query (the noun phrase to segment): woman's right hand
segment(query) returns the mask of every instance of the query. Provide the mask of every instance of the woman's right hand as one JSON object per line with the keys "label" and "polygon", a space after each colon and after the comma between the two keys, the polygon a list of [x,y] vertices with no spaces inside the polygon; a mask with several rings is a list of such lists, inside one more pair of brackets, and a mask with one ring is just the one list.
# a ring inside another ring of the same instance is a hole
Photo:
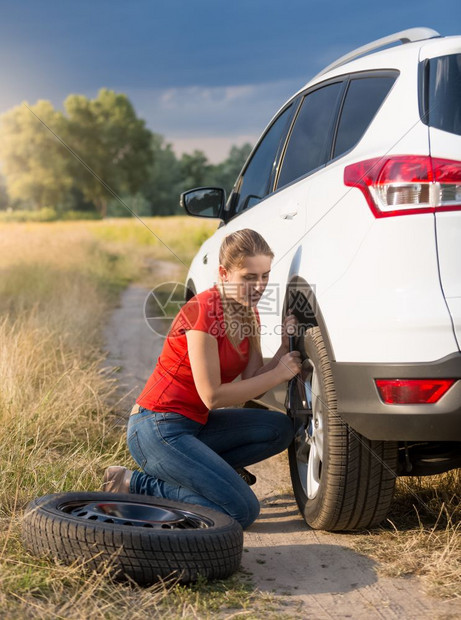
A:
{"label": "woman's right hand", "polygon": [[281,357],[279,362],[277,366],[276,365],[276,370],[280,377],[280,382],[288,381],[301,371],[301,353],[298,351],[292,351],[285,354]]}

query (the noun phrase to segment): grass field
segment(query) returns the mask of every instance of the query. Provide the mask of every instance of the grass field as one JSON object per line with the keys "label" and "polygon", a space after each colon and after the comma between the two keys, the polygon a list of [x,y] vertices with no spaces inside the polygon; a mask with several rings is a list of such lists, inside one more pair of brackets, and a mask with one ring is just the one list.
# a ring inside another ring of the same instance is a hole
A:
{"label": "grass field", "polygon": [[393,505],[386,521],[379,527],[366,534],[356,533],[353,545],[355,549],[377,560],[380,564],[379,573],[394,577],[410,575],[417,575],[421,577],[427,594],[441,598],[461,598],[461,503],[460,499],[461,479],[461,470],[454,470],[437,476],[398,478]]}
{"label": "grass field", "polygon": [[[0,445],[0,616],[8,618],[126,618],[157,617],[180,618],[210,618],[221,608],[246,618],[270,617],[271,600],[255,593],[242,574],[224,582],[183,587],[164,584],[146,589],[111,583],[105,575],[88,575],[78,566],[68,567],[37,559],[24,552],[19,539],[21,512],[32,497],[67,490],[99,490],[104,469],[115,462],[130,464],[130,457],[108,404],[116,381],[102,369],[102,328],[122,289],[131,281],[149,280],[148,259],[180,260],[185,270],[200,244],[216,229],[217,223],[188,217],[145,218],[145,224],[128,219],[84,222],[0,223]],[[379,559],[390,574],[421,574],[434,584],[433,593],[440,596],[461,596],[459,472],[430,479],[400,480],[395,505],[387,526],[353,537],[357,547]]]}

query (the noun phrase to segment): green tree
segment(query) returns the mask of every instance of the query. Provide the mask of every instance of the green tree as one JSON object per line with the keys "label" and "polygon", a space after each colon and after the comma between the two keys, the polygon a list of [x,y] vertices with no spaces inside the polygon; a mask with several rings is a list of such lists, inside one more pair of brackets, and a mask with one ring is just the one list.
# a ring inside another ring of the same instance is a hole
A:
{"label": "green tree", "polygon": [[0,173],[0,210],[6,210],[10,205],[10,203],[8,194],[6,186],[6,181],[3,174]]}
{"label": "green tree", "polygon": [[248,143],[246,143],[240,147],[232,146],[226,160],[214,166],[212,171],[210,173],[210,185],[221,187],[223,187],[228,194],[231,190],[238,176],[252,149],[252,146]]}
{"label": "green tree", "polygon": [[148,181],[143,185],[141,190],[151,205],[151,215],[167,215],[180,213],[179,202],[179,194],[181,190],[182,182],[182,172],[180,164],[172,148],[171,144],[165,142],[164,137],[158,134],[154,133],[152,137],[151,145],[153,153],[153,162],[151,166]]}
{"label": "green tree", "polygon": [[193,154],[183,154],[180,161],[182,180],[182,191],[196,187],[205,186],[210,178],[210,174],[212,167],[208,162],[206,155],[201,150],[194,150]]}
{"label": "green tree", "polygon": [[103,217],[107,214],[107,203],[112,196],[110,189],[117,194],[135,194],[147,178],[152,164],[151,133],[145,126],[145,121],[137,117],[133,107],[127,96],[107,89],[101,89],[95,99],[91,100],[81,95],[70,95],[64,102],[67,118],[65,137],[67,143],[80,159],[72,158],[70,166],[77,187],[82,191],[84,197],[94,203]]}
{"label": "green tree", "polygon": [[68,163],[69,159],[67,150],[52,133],[59,135],[63,134],[66,121],[62,113],[55,110],[49,101],[39,100],[36,104],[30,106],[25,102],[3,114],[0,120],[0,155],[3,165],[2,171],[5,176],[8,193],[12,201],[20,201],[34,208],[53,206],[63,201],[72,184]]}

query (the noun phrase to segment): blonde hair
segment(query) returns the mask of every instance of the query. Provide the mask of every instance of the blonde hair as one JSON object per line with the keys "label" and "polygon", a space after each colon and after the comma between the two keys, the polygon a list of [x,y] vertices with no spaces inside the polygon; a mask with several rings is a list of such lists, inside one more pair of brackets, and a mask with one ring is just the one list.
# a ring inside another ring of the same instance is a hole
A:
{"label": "blonde hair", "polygon": [[[246,228],[231,233],[224,237],[219,250],[219,263],[227,270],[232,271],[241,268],[246,257],[253,257],[259,255],[270,256],[273,260],[274,254],[262,235],[251,229]],[[261,353],[259,326],[254,307],[247,308],[242,305],[242,332],[249,337],[250,348]],[[232,328],[232,317],[229,311],[230,307],[235,304],[235,300],[226,296],[225,289],[222,282],[218,277],[217,287],[220,293],[224,320],[227,336],[241,357],[243,356],[239,346],[238,336]]]}

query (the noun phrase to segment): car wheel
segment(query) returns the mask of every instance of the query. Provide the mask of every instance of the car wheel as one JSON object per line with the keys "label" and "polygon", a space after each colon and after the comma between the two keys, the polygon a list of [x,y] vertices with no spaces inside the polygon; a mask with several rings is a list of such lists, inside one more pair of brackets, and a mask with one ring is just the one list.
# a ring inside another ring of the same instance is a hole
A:
{"label": "car wheel", "polygon": [[22,537],[24,545],[33,555],[54,557],[66,564],[77,562],[85,563],[88,568],[97,570],[109,565],[111,576],[118,580],[131,579],[141,585],[148,585],[172,575],[184,583],[196,580],[200,576],[210,579],[228,577],[240,567],[243,543],[243,531],[239,523],[226,514],[205,507],[141,495],[92,492],[72,492],[48,495],[33,500],[26,509],[22,525]]}
{"label": "car wheel", "polygon": [[359,434],[344,422],[337,413],[337,402],[331,368],[319,327],[313,327],[304,333],[304,346],[306,357],[294,394],[295,404],[288,413],[292,416],[295,429],[295,438],[288,450],[292,484],[298,506],[307,524],[316,529],[335,530],[350,530],[371,527],[381,522],[386,516],[391,504],[396,476],[398,447],[396,442],[372,441]]}

